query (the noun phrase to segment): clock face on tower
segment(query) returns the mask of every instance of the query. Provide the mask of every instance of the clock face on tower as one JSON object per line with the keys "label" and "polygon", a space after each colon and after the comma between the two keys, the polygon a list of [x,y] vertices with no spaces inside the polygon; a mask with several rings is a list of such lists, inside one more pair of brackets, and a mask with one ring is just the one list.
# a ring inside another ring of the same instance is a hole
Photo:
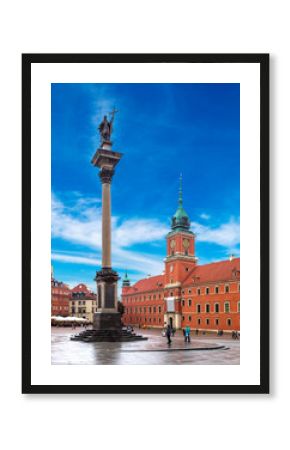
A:
{"label": "clock face on tower", "polygon": [[183,239],[183,246],[185,249],[189,249],[188,248],[190,244],[188,239]]}
{"label": "clock face on tower", "polygon": [[170,243],[171,250],[172,249],[174,249],[176,244],[174,239],[172,239]]}

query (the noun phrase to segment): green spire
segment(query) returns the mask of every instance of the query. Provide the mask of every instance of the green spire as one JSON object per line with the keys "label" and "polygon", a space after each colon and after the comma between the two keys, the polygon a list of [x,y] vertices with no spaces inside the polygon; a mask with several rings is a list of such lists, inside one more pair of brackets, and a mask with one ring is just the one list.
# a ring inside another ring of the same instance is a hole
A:
{"label": "green spire", "polygon": [[126,269],[125,275],[123,279],[122,287],[129,287],[130,285],[130,281],[127,274],[127,270]]}
{"label": "green spire", "polygon": [[188,231],[190,227],[190,222],[189,217],[183,207],[182,185],[182,174],[180,174],[180,183],[179,190],[178,203],[178,207],[176,212],[172,218],[172,222],[171,227],[173,231]]}
{"label": "green spire", "polygon": [[180,180],[179,195],[179,200],[178,202],[180,207],[182,207],[183,203],[182,194],[182,174],[180,174]]}

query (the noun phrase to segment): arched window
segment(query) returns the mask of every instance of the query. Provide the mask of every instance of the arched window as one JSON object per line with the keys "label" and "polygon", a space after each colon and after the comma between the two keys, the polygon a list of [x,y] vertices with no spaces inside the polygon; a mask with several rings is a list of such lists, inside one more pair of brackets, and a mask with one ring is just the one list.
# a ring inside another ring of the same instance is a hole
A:
{"label": "arched window", "polygon": [[206,313],[210,313],[210,304],[206,304]]}
{"label": "arched window", "polygon": [[199,313],[201,312],[201,306],[202,305],[198,304],[196,306],[196,312]]}
{"label": "arched window", "polygon": [[219,313],[219,304],[217,303],[215,303],[215,313]]}
{"label": "arched window", "polygon": [[224,311],[225,313],[229,313],[230,311],[230,303],[229,302],[225,302],[224,305]]}

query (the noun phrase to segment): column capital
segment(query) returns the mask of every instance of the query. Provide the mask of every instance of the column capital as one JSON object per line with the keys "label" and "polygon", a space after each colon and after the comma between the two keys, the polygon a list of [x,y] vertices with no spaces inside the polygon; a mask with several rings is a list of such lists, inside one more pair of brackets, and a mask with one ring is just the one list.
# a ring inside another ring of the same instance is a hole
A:
{"label": "column capital", "polygon": [[114,173],[114,168],[102,167],[99,173],[99,174],[102,184],[108,183],[109,185],[112,181],[112,180]]}

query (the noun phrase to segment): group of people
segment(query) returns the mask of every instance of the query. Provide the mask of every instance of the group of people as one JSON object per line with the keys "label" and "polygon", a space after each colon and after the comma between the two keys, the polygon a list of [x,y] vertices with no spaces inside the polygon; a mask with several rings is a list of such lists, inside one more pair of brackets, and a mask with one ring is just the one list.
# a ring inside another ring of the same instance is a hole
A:
{"label": "group of people", "polygon": [[232,331],[232,339],[234,339],[238,340],[240,336],[239,332],[237,331]]}
{"label": "group of people", "polygon": [[[174,328],[173,329],[169,323],[166,327],[164,334],[167,338],[167,342],[169,346],[170,345],[172,341],[171,342],[171,337],[175,335],[174,334],[176,330]],[[186,342],[190,342],[190,327],[188,326],[183,329],[184,341]]]}

